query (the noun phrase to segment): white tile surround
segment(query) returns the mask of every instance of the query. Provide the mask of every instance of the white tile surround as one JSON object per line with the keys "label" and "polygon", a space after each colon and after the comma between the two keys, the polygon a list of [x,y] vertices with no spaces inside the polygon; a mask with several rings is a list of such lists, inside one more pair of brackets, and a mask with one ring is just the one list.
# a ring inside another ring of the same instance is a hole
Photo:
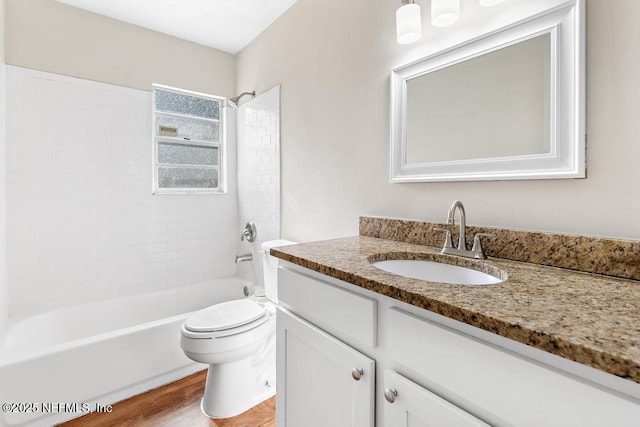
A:
{"label": "white tile surround", "polygon": [[22,315],[52,307],[173,287],[234,274],[233,254],[238,240],[237,201],[235,190],[235,152],[229,152],[229,195],[151,195],[151,93],[127,88],[9,66],[7,108],[7,230],[10,315]]}
{"label": "white tile surround", "polygon": [[240,274],[262,284],[262,257],[259,251],[263,242],[280,238],[280,86],[277,86],[238,107],[238,188],[239,226],[241,230],[249,219],[256,224],[257,237],[254,243],[238,242],[238,254],[252,252],[254,259],[252,263],[241,263],[238,270]]}

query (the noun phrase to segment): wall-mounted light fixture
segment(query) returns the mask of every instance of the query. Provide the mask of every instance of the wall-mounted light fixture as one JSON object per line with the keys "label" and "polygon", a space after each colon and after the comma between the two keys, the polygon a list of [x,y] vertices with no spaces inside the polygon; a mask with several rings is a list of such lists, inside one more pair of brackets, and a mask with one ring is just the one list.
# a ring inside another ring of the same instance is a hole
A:
{"label": "wall-mounted light fixture", "polygon": [[397,9],[396,14],[397,43],[401,44],[410,44],[419,40],[422,36],[422,22],[420,9],[419,5],[415,4],[414,0],[401,0],[401,6]]}
{"label": "wall-mounted light fixture", "polygon": [[[410,44],[422,39],[422,23],[420,6],[415,3],[415,0],[401,0],[401,5],[396,12],[396,19],[397,41],[400,44]],[[431,24],[435,27],[445,27],[456,23],[460,17],[460,0],[431,0]],[[497,5],[504,2],[504,0],[478,0],[480,6],[489,7]]]}
{"label": "wall-mounted light fixture", "polygon": [[434,27],[443,27],[451,25],[458,21],[460,14],[460,0],[431,0],[431,22]]}
{"label": "wall-mounted light fixture", "polygon": [[479,0],[479,3],[481,6],[488,7],[496,5],[501,3],[505,0]]}

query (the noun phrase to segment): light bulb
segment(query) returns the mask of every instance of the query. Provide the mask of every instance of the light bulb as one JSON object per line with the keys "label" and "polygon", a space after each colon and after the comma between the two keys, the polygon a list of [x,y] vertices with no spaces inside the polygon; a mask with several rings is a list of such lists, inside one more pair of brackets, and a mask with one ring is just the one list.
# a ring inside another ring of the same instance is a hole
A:
{"label": "light bulb", "polygon": [[431,21],[433,26],[438,27],[443,27],[451,25],[458,21],[460,14],[460,0],[432,0],[431,5]]}
{"label": "light bulb", "polygon": [[408,2],[402,2],[404,3],[396,12],[397,43],[401,44],[410,44],[415,42],[422,37],[422,31],[420,7],[411,0]]}
{"label": "light bulb", "polygon": [[486,7],[490,7],[501,3],[505,0],[479,0],[479,4],[482,6]]}

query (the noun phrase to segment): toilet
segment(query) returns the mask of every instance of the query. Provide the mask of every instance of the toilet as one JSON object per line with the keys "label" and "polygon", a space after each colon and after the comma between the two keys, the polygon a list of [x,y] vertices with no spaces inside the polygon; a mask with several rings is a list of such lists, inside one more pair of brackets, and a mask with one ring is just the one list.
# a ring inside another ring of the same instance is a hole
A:
{"label": "toilet", "polygon": [[271,248],[293,244],[295,243],[284,239],[263,242],[262,248],[264,252],[263,263],[264,289],[257,288],[255,294],[247,298],[229,301],[214,305],[195,313],[184,322],[181,329],[181,346],[187,357],[195,361],[209,365],[204,394],[201,403],[201,410],[210,418],[228,418],[239,414],[274,395],[275,391],[275,319],[277,299],[277,274],[278,260],[268,254]]}

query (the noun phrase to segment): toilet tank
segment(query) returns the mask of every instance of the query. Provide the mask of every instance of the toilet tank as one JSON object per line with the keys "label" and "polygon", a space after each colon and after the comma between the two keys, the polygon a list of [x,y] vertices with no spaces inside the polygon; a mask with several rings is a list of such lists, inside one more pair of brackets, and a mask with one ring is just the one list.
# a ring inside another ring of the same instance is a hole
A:
{"label": "toilet tank", "polygon": [[285,240],[270,240],[272,241],[267,241],[262,244],[262,250],[264,251],[263,262],[264,288],[267,298],[276,303],[278,302],[277,297],[277,272],[279,259],[270,255],[270,249],[273,248],[295,244],[296,242]]}

